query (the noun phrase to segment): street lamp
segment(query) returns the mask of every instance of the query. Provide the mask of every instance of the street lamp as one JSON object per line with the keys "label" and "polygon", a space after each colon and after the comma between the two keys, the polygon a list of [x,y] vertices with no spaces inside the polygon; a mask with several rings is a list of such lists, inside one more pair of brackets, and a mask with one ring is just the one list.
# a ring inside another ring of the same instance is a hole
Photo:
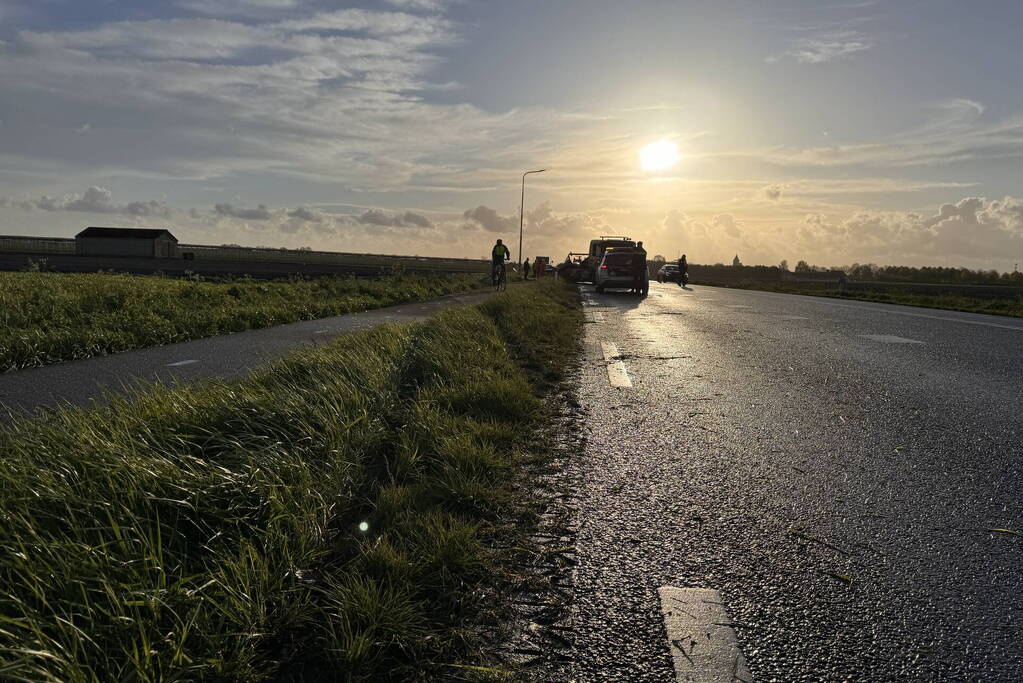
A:
{"label": "street lamp", "polygon": [[520,277],[523,275],[522,270],[522,252],[523,230],[524,208],[524,197],[525,179],[527,175],[545,172],[545,169],[544,169],[526,171],[522,177],[522,192],[520,202],[520,230],[518,254],[518,268],[520,273]]}

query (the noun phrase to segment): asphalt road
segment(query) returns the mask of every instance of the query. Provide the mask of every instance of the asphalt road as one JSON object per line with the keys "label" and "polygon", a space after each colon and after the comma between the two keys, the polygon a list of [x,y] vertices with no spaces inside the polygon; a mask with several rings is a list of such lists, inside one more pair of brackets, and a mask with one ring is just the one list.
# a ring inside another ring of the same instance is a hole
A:
{"label": "asphalt road", "polygon": [[129,392],[150,383],[176,384],[214,377],[227,379],[245,376],[254,368],[299,347],[327,343],[340,335],[386,323],[404,323],[421,321],[450,306],[477,303],[492,293],[488,290],[446,296],[431,301],[407,304],[340,316],[301,322],[82,360],[0,374],[0,419],[10,414],[23,414],[64,404],[83,405],[102,403],[109,392]]}
{"label": "asphalt road", "polygon": [[[588,319],[581,400],[588,412],[587,445],[580,461],[576,585],[576,680],[675,680],[656,590],[663,585],[718,589],[751,670],[757,681],[894,680],[1023,681],[1023,536],[993,529],[1023,531],[1023,417],[1023,320],[905,307],[726,289],[655,284],[648,298],[583,289]],[[612,388],[608,368],[621,361],[632,387]],[[606,343],[616,344],[618,356],[605,361]]]}

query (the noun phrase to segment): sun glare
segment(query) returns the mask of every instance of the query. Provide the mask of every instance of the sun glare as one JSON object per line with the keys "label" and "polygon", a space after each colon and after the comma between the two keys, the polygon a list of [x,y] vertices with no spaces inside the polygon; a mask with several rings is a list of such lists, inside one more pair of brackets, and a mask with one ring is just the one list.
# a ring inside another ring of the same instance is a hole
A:
{"label": "sun glare", "polygon": [[668,140],[661,140],[651,143],[642,148],[640,152],[640,165],[643,170],[652,172],[663,171],[675,165],[681,157],[678,151],[676,144]]}

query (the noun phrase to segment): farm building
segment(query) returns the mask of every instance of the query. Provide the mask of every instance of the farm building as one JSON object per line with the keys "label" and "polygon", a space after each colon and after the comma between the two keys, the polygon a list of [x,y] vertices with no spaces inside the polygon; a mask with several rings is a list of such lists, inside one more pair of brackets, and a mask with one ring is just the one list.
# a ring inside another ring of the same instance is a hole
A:
{"label": "farm building", "polygon": [[168,258],[176,258],[178,241],[169,231],[161,229],[93,227],[88,227],[75,236],[75,251],[78,256],[107,257]]}

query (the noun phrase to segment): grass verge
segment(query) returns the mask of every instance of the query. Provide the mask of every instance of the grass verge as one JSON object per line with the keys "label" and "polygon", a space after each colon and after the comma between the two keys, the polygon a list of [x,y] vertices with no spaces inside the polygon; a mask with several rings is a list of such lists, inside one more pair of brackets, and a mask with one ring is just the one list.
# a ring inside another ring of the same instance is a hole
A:
{"label": "grass verge", "polygon": [[1007,298],[986,298],[950,295],[924,294],[891,288],[880,287],[876,289],[860,291],[841,290],[837,287],[795,286],[780,284],[747,282],[734,284],[692,282],[696,285],[703,284],[733,288],[835,298],[867,301],[939,309],[1017,317],[1023,317],[1023,297]]}
{"label": "grass verge", "polygon": [[398,680],[484,676],[486,667],[474,668],[478,624],[492,608],[503,555],[496,540],[503,519],[519,505],[512,485],[516,460],[540,420],[537,379],[555,380],[577,349],[581,318],[574,289],[550,281],[493,297],[481,306],[450,309],[425,324],[383,327],[345,337],[334,345],[300,352],[244,381],[155,391],[96,410],[59,410],[44,420],[18,420],[0,436],[0,679],[28,681],[185,680]]}
{"label": "grass verge", "polygon": [[210,281],[112,274],[73,274],[20,272],[0,274],[0,371],[70,360],[298,321],[332,316],[430,298],[484,286],[484,278],[475,275],[399,276],[374,280],[334,277],[269,281]]}

